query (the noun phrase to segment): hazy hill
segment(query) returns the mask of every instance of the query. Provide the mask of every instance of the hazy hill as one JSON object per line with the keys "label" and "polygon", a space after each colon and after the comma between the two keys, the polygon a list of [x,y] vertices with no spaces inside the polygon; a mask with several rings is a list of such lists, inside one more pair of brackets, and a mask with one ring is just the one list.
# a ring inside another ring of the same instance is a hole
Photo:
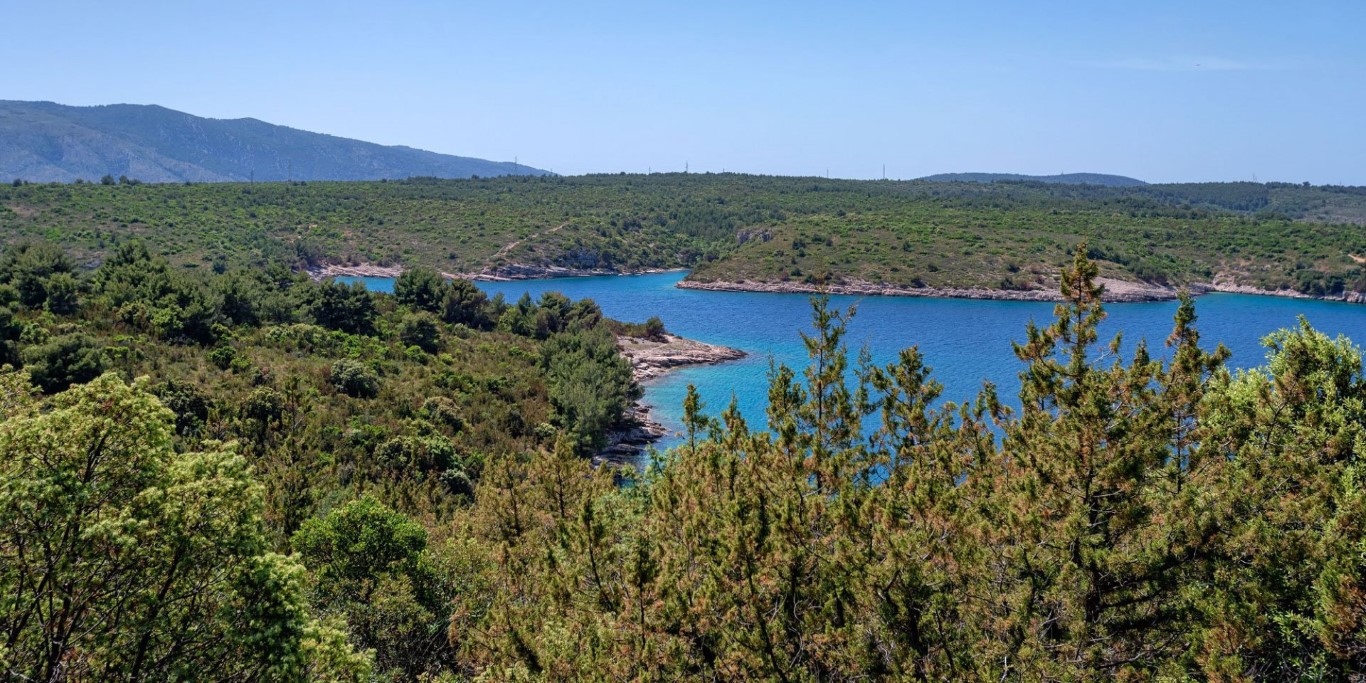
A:
{"label": "hazy hill", "polygon": [[279,180],[365,180],[427,176],[450,178],[505,175],[542,175],[547,171],[510,163],[440,154],[401,146],[388,146],[289,128],[249,118],[228,120],[203,118],[153,105],[66,106],[48,102],[0,101],[0,181],[19,177],[32,182],[96,180],[105,175],[126,176],[147,182]]}
{"label": "hazy hill", "polygon": [[920,179],[935,182],[975,182],[988,183],[1002,181],[1028,181],[1061,184],[1074,184],[1097,185],[1113,187],[1129,187],[1146,185],[1144,181],[1129,177],[1116,175],[1092,173],[1074,173],[1042,176],[1004,173],[948,173],[927,176]]}

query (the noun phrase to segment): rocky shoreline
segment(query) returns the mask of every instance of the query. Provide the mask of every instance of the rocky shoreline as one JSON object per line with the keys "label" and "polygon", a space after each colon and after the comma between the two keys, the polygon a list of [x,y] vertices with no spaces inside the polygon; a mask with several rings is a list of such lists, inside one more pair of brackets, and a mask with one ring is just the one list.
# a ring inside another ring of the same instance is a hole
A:
{"label": "rocky shoreline", "polygon": [[[986,288],[961,288],[913,287],[856,280],[822,286],[803,282],[711,281],[706,282],[683,279],[676,284],[678,288],[710,291],[854,295],[861,296],[896,296],[1046,302],[1059,302],[1062,296],[1054,289],[1011,290]],[[512,264],[475,272],[457,273],[441,272],[444,277],[480,281],[511,281],[554,278],[654,274],[687,270],[654,268],[621,270],[607,269],[579,269],[556,266]],[[1186,287],[1194,296],[1210,292],[1234,293],[1366,304],[1366,292],[1348,291],[1338,295],[1318,296],[1290,289],[1270,290],[1237,283],[1221,273],[1209,283],[1192,283]],[[1107,278],[1097,278],[1107,288],[1101,300],[1111,303],[1152,302],[1175,300],[1181,288]],[[398,277],[404,270],[399,266],[325,264],[308,268],[307,272],[315,281],[331,277]]]}
{"label": "rocky shoreline", "polygon": [[[658,339],[618,336],[617,342],[620,352],[631,364],[634,377],[638,383],[648,382],[682,367],[716,364],[741,359],[747,355],[744,351],[684,338],[669,333]],[[650,405],[638,402],[628,409],[624,422],[631,426],[624,430],[608,434],[609,445],[594,458],[595,464],[630,464],[651,445],[667,434],[667,430],[650,416]]]}
{"label": "rocky shoreline", "polygon": [[[862,281],[855,281],[821,286],[802,282],[694,281],[685,279],[677,283],[678,288],[710,291],[855,295],[862,296],[900,296],[1044,302],[1061,301],[1060,293],[1053,290],[1011,290],[980,288],[942,288],[928,287],[916,288]],[[1216,277],[1213,283],[1194,283],[1186,287],[1193,295],[1215,292],[1248,294],[1357,303],[1366,303],[1366,292],[1347,292],[1334,296],[1317,296],[1289,289],[1269,290],[1238,284],[1227,278]],[[1168,301],[1177,299],[1180,288],[1105,278],[1097,278],[1106,288],[1101,301],[1115,303]]]}
{"label": "rocky shoreline", "polygon": [[[521,264],[513,264],[472,272],[440,272],[446,278],[479,281],[512,281],[555,278],[653,274],[668,272],[681,272],[687,269],[666,269],[658,268],[636,269],[580,269],[555,266],[540,266]],[[320,280],[332,277],[372,277],[395,278],[403,273],[404,268],[400,266],[384,266],[372,264],[345,265],[341,264],[312,265],[305,269],[312,279]]]}
{"label": "rocky shoreline", "polygon": [[475,272],[465,273],[442,273],[445,277],[482,281],[510,281],[575,277],[616,276],[654,274],[669,272],[682,272],[687,269],[646,268],[642,269],[583,269],[554,266],[541,266],[521,264],[512,264]]}
{"label": "rocky shoreline", "polygon": [[394,278],[402,274],[403,270],[400,266],[382,266],[371,264],[343,265],[338,264],[325,264],[306,267],[305,271],[314,281],[334,277],[383,277]]}

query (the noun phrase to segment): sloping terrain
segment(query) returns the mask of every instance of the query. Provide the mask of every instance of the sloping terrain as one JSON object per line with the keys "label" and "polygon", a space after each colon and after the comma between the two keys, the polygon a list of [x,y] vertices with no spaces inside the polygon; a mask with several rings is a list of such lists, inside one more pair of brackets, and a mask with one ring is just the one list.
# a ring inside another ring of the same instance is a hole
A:
{"label": "sloping terrain", "polygon": [[43,240],[59,243],[82,263],[97,264],[115,245],[136,236],[182,268],[278,263],[322,273],[339,266],[428,267],[447,273],[510,278],[690,267],[692,283],[732,283],[759,290],[833,284],[873,291],[884,289],[1007,292],[1012,299],[1055,295],[1057,274],[1083,240],[1107,278],[1141,297],[1145,287],[1167,297],[1179,286],[1245,287],[1334,298],[1366,289],[1366,275],[1356,257],[1366,257],[1366,192],[1361,188],[1239,183],[1122,188],[1034,183],[960,183],[856,181],[721,174],[655,174],[345,183],[284,183],[122,186],[41,184],[0,187],[0,242]]}
{"label": "sloping terrain", "polygon": [[97,181],[106,175],[159,183],[171,182],[363,180],[392,179],[422,176],[449,178],[504,175],[539,175],[547,172],[521,165],[448,155],[399,146],[386,146],[280,126],[249,118],[229,120],[203,118],[153,105],[115,105],[75,108],[47,102],[0,101],[0,180],[21,179],[36,182]]}

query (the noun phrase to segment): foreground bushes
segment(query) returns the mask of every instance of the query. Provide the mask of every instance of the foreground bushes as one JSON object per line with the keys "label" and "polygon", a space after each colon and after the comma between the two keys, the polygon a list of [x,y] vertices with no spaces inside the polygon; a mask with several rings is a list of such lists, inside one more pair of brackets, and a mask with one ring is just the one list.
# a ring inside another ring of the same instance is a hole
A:
{"label": "foreground bushes", "polygon": [[[800,376],[784,367],[772,372],[768,433],[751,430],[732,406],[717,421],[701,415],[695,394],[687,402],[689,441],[631,488],[619,489],[564,453],[488,464],[468,527],[494,562],[486,577],[499,588],[479,603],[486,616],[451,625],[469,657],[493,679],[806,680],[1359,680],[1366,671],[1366,384],[1358,349],[1303,326],[1268,337],[1270,363],[1264,370],[1232,374],[1221,367],[1226,352],[1201,350],[1190,301],[1180,307],[1165,362],[1140,345],[1128,361],[1097,362],[1096,326],[1103,317],[1094,268],[1082,255],[1064,275],[1065,302],[1049,328],[1031,327],[1016,351],[1023,364],[1020,410],[1004,408],[989,385],[972,404],[935,406],[940,390],[914,348],[887,367],[859,367],[857,384],[847,384],[843,316],[817,303],[809,369]],[[878,416],[881,427],[865,438],[863,417]]]}
{"label": "foreground bushes", "polygon": [[172,448],[173,416],[139,383],[129,386],[110,374],[39,404],[20,374],[0,373],[5,404],[0,433],[0,663],[6,680],[364,680],[369,668],[368,658],[352,653],[339,634],[310,618],[299,562],[270,552],[260,520],[261,492],[242,457],[225,448],[199,453],[176,453]]}
{"label": "foreground bushes", "polygon": [[[733,406],[710,418],[693,391],[685,402],[686,443],[639,477],[591,467],[581,456],[612,411],[633,397],[628,371],[591,307],[550,296],[504,309],[489,333],[437,323],[439,356],[410,346],[394,330],[421,313],[376,297],[373,337],[289,320],[265,329],[229,325],[215,348],[167,338],[133,345],[92,311],[83,321],[109,365],[157,372],[154,385],[104,375],[41,400],[20,371],[0,376],[0,668],[15,680],[860,680],[1360,680],[1366,669],[1366,391],[1360,350],[1301,325],[1269,336],[1266,368],[1233,374],[1223,367],[1226,352],[1201,348],[1192,302],[1180,305],[1163,359],[1142,345],[1120,360],[1116,343],[1098,353],[1099,289],[1083,250],[1062,277],[1066,301],[1049,327],[1030,327],[1016,351],[1022,365],[1019,410],[1006,408],[989,385],[968,405],[939,404],[940,388],[915,348],[885,367],[851,366],[843,341],[846,316],[816,301],[808,370],[772,370],[767,432],[751,429]],[[25,353],[82,327],[20,304]],[[329,379],[368,372],[383,378],[382,391],[363,401],[331,388]],[[221,348],[235,349],[223,368],[207,358]],[[413,302],[437,300],[420,278]]]}

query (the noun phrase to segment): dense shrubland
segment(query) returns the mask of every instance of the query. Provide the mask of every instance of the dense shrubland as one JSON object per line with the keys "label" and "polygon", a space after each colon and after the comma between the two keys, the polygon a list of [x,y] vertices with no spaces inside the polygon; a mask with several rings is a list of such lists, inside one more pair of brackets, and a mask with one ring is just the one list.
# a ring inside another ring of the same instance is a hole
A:
{"label": "dense shrubland", "polygon": [[140,240],[177,267],[220,271],[282,262],[298,269],[326,264],[355,263],[427,267],[458,274],[519,264],[622,272],[688,266],[698,280],[785,282],[859,280],[911,287],[970,287],[1053,290],[1076,242],[1089,240],[1108,277],[1170,285],[1207,283],[1216,277],[1268,289],[1290,288],[1321,296],[1366,290],[1366,272],[1352,256],[1366,258],[1366,195],[1361,188],[1245,183],[1217,183],[1115,187],[1018,182],[966,183],[859,181],[722,174],[622,175],[570,177],[516,177],[462,180],[413,179],[395,182],[174,185],[26,185],[0,187],[0,238],[9,243],[40,238],[58,243],[80,264],[98,263],[131,238]]}
{"label": "dense shrubland", "polygon": [[[0,666],[15,680],[604,680],[1359,680],[1366,671],[1366,382],[1359,348],[1302,326],[1270,335],[1266,367],[1232,374],[1224,349],[1201,346],[1193,303],[1183,301],[1163,354],[1140,345],[1124,360],[1096,336],[1102,310],[1094,265],[1080,249],[1064,273],[1055,322],[1023,331],[1019,409],[1008,409],[990,386],[965,405],[943,404],[926,359],[913,347],[883,368],[850,358],[842,342],[847,315],[815,301],[807,370],[772,369],[767,431],[746,424],[733,406],[711,416],[690,391],[684,444],[639,475],[593,469],[583,455],[609,402],[603,382],[629,391],[593,306],[557,300],[503,304],[417,272],[389,297],[295,280],[284,271],[240,272],[187,284],[174,269],[116,305],[102,282],[127,283],[127,276],[80,276],[76,312],[62,315],[19,299],[13,265],[4,272],[8,341],[21,357],[68,334],[99,359],[94,380],[34,388],[31,364],[0,376]],[[238,290],[255,323],[228,322],[222,301]],[[52,352],[48,368],[84,367],[81,353]],[[341,391],[353,373],[379,384],[375,393]],[[209,309],[207,339],[183,323]],[[428,340],[434,326],[437,354],[400,339]]]}
{"label": "dense shrubland", "polygon": [[[147,388],[175,412],[176,447],[189,450],[210,442],[233,442],[264,477],[267,493],[264,515],[277,538],[283,538],[345,490],[381,489],[387,501],[408,513],[441,518],[469,495],[486,455],[549,448],[561,431],[587,454],[621,418],[620,406],[639,395],[626,362],[618,356],[606,322],[593,301],[572,302],[556,293],[512,304],[489,298],[467,281],[446,281],[427,269],[406,273],[394,298],[330,281],[314,283],[281,267],[233,270],[221,275],[188,273],[151,254],[141,242],[121,244],[99,268],[79,276],[67,255],[45,243],[26,243],[0,256],[0,341],[4,362],[21,368],[30,383],[50,395],[111,372],[126,379],[152,377]],[[592,409],[566,398],[590,395],[601,404]]]}
{"label": "dense shrubland", "polygon": [[[1005,409],[990,386],[968,405],[937,405],[940,390],[915,348],[887,367],[859,367],[857,383],[847,383],[843,316],[817,302],[807,371],[776,368],[771,377],[768,432],[753,430],[732,407],[713,419],[688,399],[689,440],[629,489],[614,488],[582,464],[553,453],[485,479],[470,513],[469,532],[496,561],[481,618],[451,625],[472,661],[497,679],[1030,680],[1358,680],[1366,669],[1366,387],[1359,349],[1303,326],[1271,335],[1266,368],[1234,374],[1222,367],[1226,352],[1201,348],[1192,304],[1182,303],[1163,362],[1141,344],[1127,361],[1099,348],[1096,268],[1081,255],[1066,274],[1056,322],[1045,328],[1031,327],[1015,350],[1022,363],[1021,409]],[[881,427],[869,437],[859,427],[864,415],[880,416]]]}

